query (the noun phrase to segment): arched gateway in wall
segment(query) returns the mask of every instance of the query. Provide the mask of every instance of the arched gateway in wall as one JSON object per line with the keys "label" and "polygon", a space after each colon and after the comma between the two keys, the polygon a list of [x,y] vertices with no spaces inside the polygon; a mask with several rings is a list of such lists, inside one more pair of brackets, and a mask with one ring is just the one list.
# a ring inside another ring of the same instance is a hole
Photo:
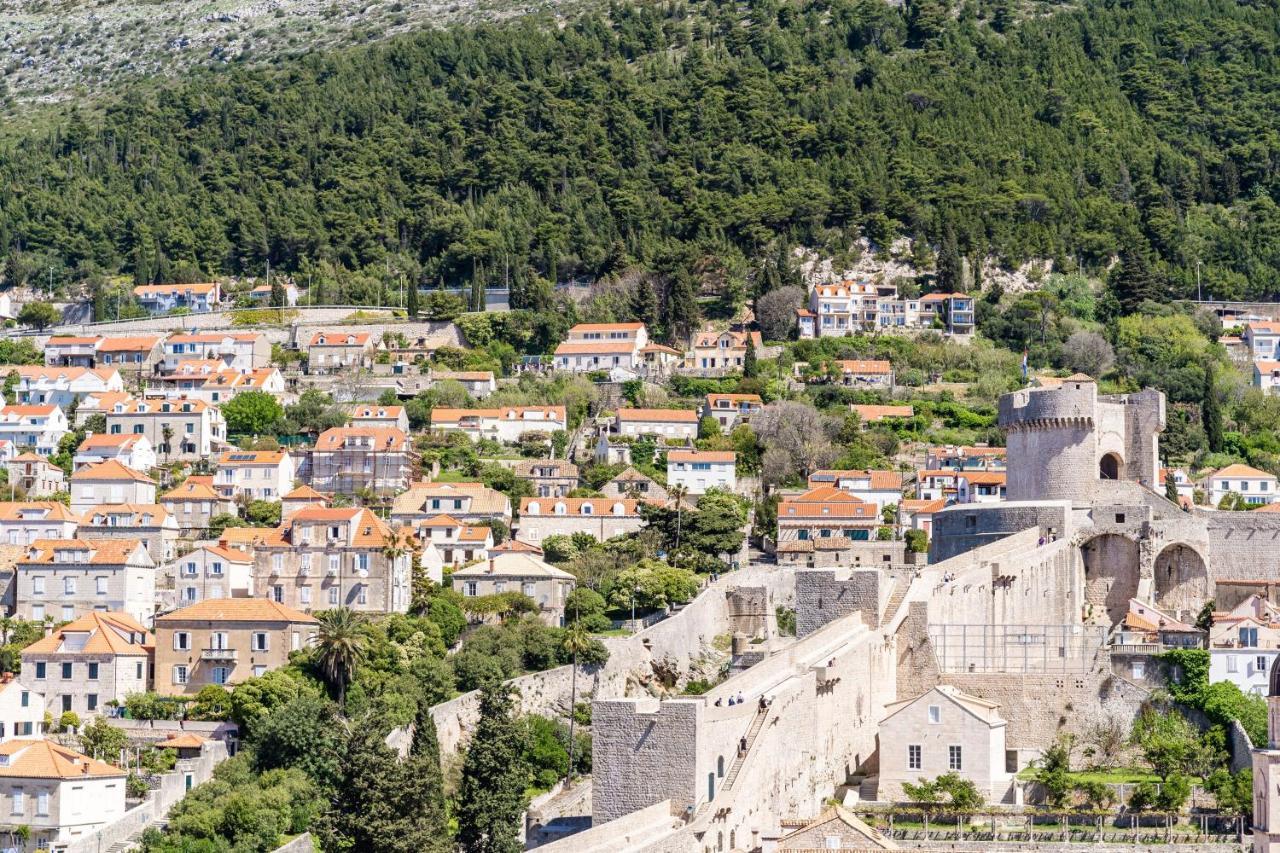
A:
{"label": "arched gateway in wall", "polygon": [[1090,621],[1100,621],[1104,612],[1111,625],[1121,621],[1128,609],[1129,599],[1137,596],[1140,573],[1141,550],[1138,543],[1121,534],[1104,533],[1087,540],[1080,546],[1085,578],[1085,603]]}
{"label": "arched gateway in wall", "polygon": [[1197,612],[1210,595],[1210,587],[1205,560],[1193,547],[1181,543],[1166,546],[1156,557],[1153,570],[1157,606],[1167,610]]}

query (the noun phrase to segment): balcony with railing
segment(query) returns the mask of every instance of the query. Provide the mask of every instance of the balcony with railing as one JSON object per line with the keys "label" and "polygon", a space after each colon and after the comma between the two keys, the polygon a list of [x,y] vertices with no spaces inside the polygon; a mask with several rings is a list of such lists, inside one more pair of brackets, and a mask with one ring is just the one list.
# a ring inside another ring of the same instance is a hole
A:
{"label": "balcony with railing", "polygon": [[239,652],[235,649],[219,648],[206,648],[201,651],[201,660],[210,661],[237,661]]}

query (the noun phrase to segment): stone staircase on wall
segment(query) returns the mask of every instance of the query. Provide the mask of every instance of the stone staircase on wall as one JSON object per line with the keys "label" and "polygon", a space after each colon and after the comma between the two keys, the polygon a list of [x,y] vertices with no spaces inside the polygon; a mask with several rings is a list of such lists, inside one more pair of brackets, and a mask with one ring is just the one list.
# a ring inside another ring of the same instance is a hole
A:
{"label": "stone staircase on wall", "polygon": [[886,624],[892,621],[898,610],[901,606],[909,590],[910,582],[903,578],[897,578],[894,582],[894,586],[883,613],[881,620],[882,625]]}
{"label": "stone staircase on wall", "polygon": [[135,849],[140,845],[142,837],[146,830],[154,828],[162,832],[167,826],[169,822],[166,818],[151,823],[126,839],[116,842],[106,849],[105,853],[124,853]]}

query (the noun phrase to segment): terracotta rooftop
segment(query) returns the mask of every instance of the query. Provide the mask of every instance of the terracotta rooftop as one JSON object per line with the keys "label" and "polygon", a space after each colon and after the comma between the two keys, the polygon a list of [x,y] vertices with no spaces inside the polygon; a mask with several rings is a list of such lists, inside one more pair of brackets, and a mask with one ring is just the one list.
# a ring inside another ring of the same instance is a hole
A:
{"label": "terracotta rooftop", "polygon": [[156,618],[156,624],[194,620],[201,621],[253,622],[290,622],[313,623],[318,622],[314,617],[265,598],[229,598],[225,599],[207,599]]}

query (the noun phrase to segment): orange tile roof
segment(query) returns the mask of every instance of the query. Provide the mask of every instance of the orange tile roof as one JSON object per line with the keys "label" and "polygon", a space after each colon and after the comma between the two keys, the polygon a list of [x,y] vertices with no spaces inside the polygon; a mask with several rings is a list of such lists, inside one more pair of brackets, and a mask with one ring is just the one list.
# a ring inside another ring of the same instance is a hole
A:
{"label": "orange tile roof", "polygon": [[843,373],[879,375],[887,375],[892,372],[892,364],[886,360],[838,360],[833,363],[839,366]]}
{"label": "orange tile roof", "polygon": [[958,473],[958,479],[963,479],[974,485],[1004,485],[1007,480],[1006,472],[1000,471],[964,471]]}
{"label": "orange tile roof", "polygon": [[884,470],[848,470],[825,469],[814,471],[809,477],[809,484],[811,488],[819,484],[838,483],[840,479],[869,479],[869,488],[873,490],[894,490],[901,489],[903,477],[899,472]]}
{"label": "orange tile roof", "polygon": [[1249,322],[1245,327],[1247,331],[1255,333],[1274,334],[1280,334],[1280,322],[1262,321]]}
{"label": "orange tile roof", "polygon": [[[638,514],[638,501],[633,499],[611,498],[521,498],[520,507],[520,515],[545,516],[555,515],[555,506],[564,505],[568,516],[583,516],[582,509],[584,504],[592,506],[591,516],[613,516],[612,508],[616,504],[622,504],[624,509],[623,516],[634,516]],[[539,512],[534,513],[529,510],[531,504],[539,504]]]}
{"label": "orange tile roof", "polygon": [[226,599],[207,599],[156,618],[157,625],[186,621],[267,622],[316,623],[314,617],[265,598],[230,598]]}
{"label": "orange tile roof", "polygon": [[613,354],[629,353],[635,351],[635,341],[614,341],[603,340],[599,341],[568,341],[557,346],[554,352],[555,355],[566,355],[600,353]]}
{"label": "orange tile roof", "polygon": [[904,513],[912,515],[919,514],[929,514],[940,511],[946,507],[946,499],[906,499],[901,502],[901,507]]}
{"label": "orange tile roof", "polygon": [[139,548],[146,552],[140,539],[76,539],[36,539],[28,546],[25,554],[19,562],[24,565],[49,565],[55,563],[55,554],[59,551],[90,551],[90,557],[87,563],[76,563],[64,565],[125,565]]}
{"label": "orange tile roof", "polygon": [[539,555],[543,555],[543,551],[540,547],[515,539],[509,539],[497,545],[490,549],[490,553],[507,553],[511,552],[522,553],[530,553]]}
{"label": "orange tile roof", "polygon": [[310,347],[337,347],[358,346],[362,347],[370,342],[370,333],[317,332],[312,337],[309,344]]}
{"label": "orange tile roof", "polygon": [[19,417],[41,417],[50,415],[58,406],[52,404],[44,405],[23,405],[14,404],[10,405],[5,405],[0,411],[0,417],[12,416]]}
{"label": "orange tile roof", "polygon": [[233,451],[226,451],[219,455],[218,466],[261,465],[278,465],[286,455],[286,451],[246,451],[237,450]]}
{"label": "orange tile roof", "polygon": [[380,427],[334,427],[325,431],[317,438],[315,450],[324,452],[344,450],[344,441],[349,437],[360,436],[371,438],[373,443],[365,450],[372,452],[403,451],[407,446],[407,436],[400,429]]}
{"label": "orange tile roof", "polygon": [[441,515],[434,516],[417,523],[417,527],[437,527],[441,528],[450,527],[462,527],[463,523],[446,514]]}
{"label": "orange tile roof", "polygon": [[71,477],[71,481],[126,480],[154,485],[154,481],[145,475],[113,459],[109,459],[100,463],[87,466],[74,473]]}
{"label": "orange tile roof", "polygon": [[621,323],[582,323],[574,326],[568,331],[571,336],[577,333],[592,332],[621,331],[636,331],[645,328],[645,324],[640,322],[625,322]]}
{"label": "orange tile roof", "polygon": [[20,520],[23,511],[45,511],[44,520],[69,521],[77,521],[76,517],[67,506],[57,501],[28,501],[24,502],[0,502],[0,520],[6,521],[15,520]]}
{"label": "orange tile roof", "polygon": [[1244,464],[1232,464],[1210,475],[1210,479],[1227,478],[1255,478],[1276,479],[1275,475]]}
{"label": "orange tile roof", "polygon": [[391,406],[360,406],[353,410],[352,417],[358,419],[375,419],[398,418],[404,411],[404,406],[393,405]]}
{"label": "orange tile roof", "polygon": [[756,394],[711,393],[706,396],[709,403],[713,403],[722,400],[730,402],[752,402],[763,405],[762,398]]}
{"label": "orange tile roof", "polygon": [[138,442],[143,436],[136,434],[125,434],[95,433],[87,436],[77,449],[81,451],[87,451],[96,448],[127,448]]}
{"label": "orange tile roof", "polygon": [[[512,422],[553,424],[566,421],[566,406],[508,406],[507,407],[466,409],[454,408],[437,408],[432,410],[431,417],[432,424],[443,423],[455,423],[465,418],[484,418],[508,420]],[[523,415],[527,412],[540,412],[544,415],[543,419],[524,420]]]}
{"label": "orange tile roof", "polygon": [[49,460],[30,451],[26,451],[13,458],[10,462],[34,462],[55,467]]}
{"label": "orange tile roof", "polygon": [[832,502],[851,503],[865,503],[861,499],[834,486],[825,485],[815,487],[797,496],[788,498],[788,502],[799,503],[828,503]]}
{"label": "orange tile roof", "polygon": [[0,743],[0,755],[7,758],[0,766],[0,777],[18,778],[71,779],[90,777],[125,777],[127,772],[115,766],[89,757],[48,740],[17,739]]}
{"label": "orange tile roof", "polygon": [[151,295],[180,294],[188,292],[207,294],[211,294],[217,286],[215,282],[208,282],[204,283],[139,285],[135,287],[133,292],[138,296]]}
{"label": "orange tile roof", "polygon": [[667,461],[688,462],[732,463],[736,461],[736,453],[731,451],[672,450],[667,454]]}
{"label": "orange tile roof", "polygon": [[148,351],[161,344],[162,336],[144,336],[110,337],[104,338],[97,348],[101,352],[127,352]]}
{"label": "orange tile roof", "polygon": [[676,422],[697,424],[699,419],[697,411],[677,409],[636,408],[623,408],[616,411],[617,418],[621,421],[650,422]]}
{"label": "orange tile roof", "polygon": [[468,382],[466,381],[474,382],[493,381],[495,377],[492,371],[439,371],[433,370],[431,376],[433,380],[442,379]]}
{"label": "orange tile roof", "polygon": [[[89,633],[89,637],[83,647],[77,647],[73,652],[141,656],[145,656],[154,644],[154,639],[147,629],[127,614],[108,611],[92,611],[62,626],[23,649],[21,654],[54,654],[64,651],[63,646],[67,634]],[[141,635],[142,641],[133,643],[122,637],[120,633]]]}
{"label": "orange tile roof", "polygon": [[93,344],[95,345],[102,339],[98,337],[82,336],[51,336],[46,343],[46,347],[57,346],[77,346]]}
{"label": "orange tile roof", "polygon": [[778,518],[843,518],[879,520],[880,514],[876,504],[870,502],[837,500],[835,501],[783,501],[778,508]]}
{"label": "orange tile roof", "polygon": [[294,489],[282,498],[282,500],[296,501],[301,500],[320,500],[327,501],[331,497],[321,493],[307,485],[303,485]]}
{"label": "orange tile roof", "polygon": [[170,736],[169,738],[153,745],[157,748],[190,749],[201,749],[208,740],[191,732],[183,732],[183,733]]}
{"label": "orange tile roof", "polygon": [[213,476],[194,475],[189,477],[181,484],[161,497],[161,501],[182,501],[223,500],[212,487]]}
{"label": "orange tile roof", "polygon": [[861,420],[865,422],[874,422],[889,417],[914,417],[914,408],[910,405],[873,405],[851,404],[851,411],[858,414]]}
{"label": "orange tile roof", "polygon": [[81,413],[89,411],[100,412],[113,409],[117,403],[126,403],[131,402],[133,398],[127,391],[108,391],[89,394],[81,404],[77,411]]}

